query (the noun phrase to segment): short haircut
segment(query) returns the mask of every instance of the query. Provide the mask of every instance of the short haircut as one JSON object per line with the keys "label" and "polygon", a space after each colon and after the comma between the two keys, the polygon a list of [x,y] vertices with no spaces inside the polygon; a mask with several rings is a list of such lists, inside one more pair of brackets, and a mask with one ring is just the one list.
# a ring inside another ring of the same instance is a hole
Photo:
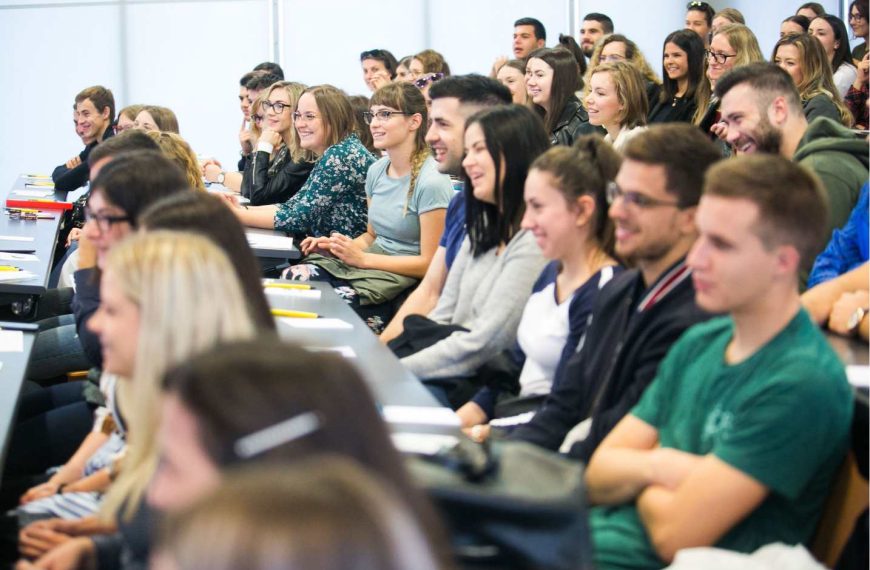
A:
{"label": "short haircut", "polygon": [[773,154],[755,153],[723,161],[709,169],[705,177],[704,195],[747,200],[755,204],[759,210],[756,232],[766,248],[770,249],[783,245],[793,245],[800,254],[801,266],[808,268],[827,240],[828,205],[821,182],[811,171],[783,157]]}
{"label": "short haircut", "polygon": [[127,153],[133,151],[148,150],[160,152],[160,148],[156,142],[142,130],[130,129],[99,143],[90,153],[88,157],[88,164],[91,169],[95,163],[107,157],[113,157],[122,153]]}
{"label": "short haircut", "polygon": [[394,55],[390,51],[383,49],[371,49],[360,53],[360,62],[370,59],[376,60],[382,62],[391,79],[395,79],[397,73],[398,63]]}
{"label": "short haircut", "polygon": [[612,19],[608,16],[604,14],[600,13],[596,13],[588,13],[585,17],[584,15],[583,21],[596,21],[600,23],[605,34],[609,34],[613,33],[614,29],[614,25]]}
{"label": "short haircut", "polygon": [[278,63],[266,61],[257,65],[252,69],[255,71],[264,71],[270,74],[278,76],[282,81],[285,78],[284,71]]}
{"label": "short haircut", "polygon": [[512,103],[512,97],[509,89],[495,79],[477,74],[469,74],[447,77],[430,85],[429,96],[431,100],[450,97],[458,99],[461,104],[468,104],[482,106],[489,106]]}
{"label": "short haircut", "polygon": [[810,21],[806,16],[800,15],[793,15],[784,19],[782,23],[789,22],[795,23],[803,28],[803,32],[808,32]]}
{"label": "short haircut", "polygon": [[247,89],[251,90],[260,91],[267,88],[278,81],[282,81],[283,79],[277,75],[269,73],[254,75],[245,85]]}
{"label": "short haircut", "polygon": [[808,2],[801,5],[796,11],[796,13],[801,10],[805,9],[809,9],[813,11],[817,16],[825,15],[826,13],[825,9],[820,3],[814,2]]}
{"label": "short haircut", "polygon": [[99,113],[102,113],[105,108],[109,107],[109,121],[113,122],[115,118],[115,102],[113,94],[111,90],[102,86],[98,85],[90,87],[84,89],[77,94],[74,101],[74,111],[78,104],[87,99],[91,101]]}
{"label": "short haircut", "polygon": [[712,26],[712,21],[716,13],[714,8],[706,2],[702,1],[690,1],[686,7],[687,11],[695,11],[703,13],[705,16],[706,22],[708,26]]}
{"label": "short haircut", "polygon": [[739,85],[746,84],[754,91],[759,108],[765,108],[778,96],[784,96],[792,110],[803,112],[801,100],[796,86],[788,73],[773,63],[758,62],[732,69],[718,80],[714,92],[720,101],[730,90]]}
{"label": "short haircut", "polygon": [[249,71],[244,74],[240,79],[239,83],[241,87],[247,88],[247,83],[255,77],[266,74],[262,71]]}
{"label": "short haircut", "polygon": [[91,197],[96,193],[101,193],[109,203],[123,210],[133,228],[138,227],[139,217],[148,206],[166,196],[188,189],[187,179],[180,168],[158,151],[143,150],[119,154],[111,162],[101,169],[99,174],[91,184]]}
{"label": "short haircut", "polygon": [[720,149],[700,129],[687,123],[654,124],[630,140],[622,151],[625,159],[664,167],[666,174],[666,192],[676,196],[679,207],[684,208],[696,206],[701,196],[704,172],[722,157]]}
{"label": "short haircut", "polygon": [[534,32],[536,39],[546,41],[546,31],[544,25],[537,19],[529,17],[524,17],[514,21],[514,27],[521,26],[531,26],[534,28]]}

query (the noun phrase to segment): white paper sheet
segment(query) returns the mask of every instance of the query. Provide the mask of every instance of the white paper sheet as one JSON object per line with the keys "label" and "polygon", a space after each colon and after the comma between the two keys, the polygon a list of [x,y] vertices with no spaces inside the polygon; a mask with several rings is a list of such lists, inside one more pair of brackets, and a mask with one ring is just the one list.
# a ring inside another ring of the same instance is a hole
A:
{"label": "white paper sheet", "polygon": [[329,330],[352,330],[353,326],[349,323],[343,320],[335,318],[307,318],[285,317],[278,317],[277,320],[295,328],[306,329]]}
{"label": "white paper sheet", "polygon": [[413,453],[427,455],[434,455],[446,448],[452,448],[459,442],[458,438],[454,436],[435,434],[407,433],[394,433],[390,435],[393,443],[400,452],[407,453]]}
{"label": "white paper sheet", "polygon": [[384,406],[382,414],[385,420],[390,423],[443,426],[451,426],[460,427],[460,422],[459,418],[453,410],[445,407],[401,406]]}
{"label": "white paper sheet", "polygon": [[851,385],[857,387],[870,387],[870,366],[854,365],[850,365],[846,367],[847,377]]}
{"label": "white paper sheet", "polygon": [[252,248],[265,249],[271,249],[293,251],[296,249],[292,238],[279,235],[258,234],[252,233],[245,233],[249,244]]}
{"label": "white paper sheet", "polygon": [[20,189],[22,190],[14,190],[12,193],[13,195],[20,196],[40,198],[45,198],[54,196],[54,192],[50,190]]}
{"label": "white paper sheet", "polygon": [[25,280],[31,279],[36,277],[35,273],[25,270],[20,271],[0,271],[0,282],[9,282]]}
{"label": "white paper sheet", "polygon": [[34,241],[35,238],[31,236],[6,236],[0,235],[0,241]]}
{"label": "white paper sheet", "polygon": [[23,342],[23,331],[5,330],[0,330],[0,352],[23,352],[24,347]]}
{"label": "white paper sheet", "polygon": [[282,297],[305,298],[303,299],[319,300],[321,297],[321,291],[317,289],[304,290],[302,289],[294,289],[274,288],[268,287],[263,290],[267,296]]}
{"label": "white paper sheet", "polygon": [[0,251],[0,261],[39,261],[37,256],[32,254],[14,253]]}

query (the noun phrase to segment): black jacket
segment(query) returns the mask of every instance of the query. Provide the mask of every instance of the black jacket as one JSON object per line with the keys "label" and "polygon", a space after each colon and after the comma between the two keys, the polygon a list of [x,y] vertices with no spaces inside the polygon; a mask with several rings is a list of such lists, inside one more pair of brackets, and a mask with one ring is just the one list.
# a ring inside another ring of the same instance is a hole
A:
{"label": "black jacket", "polygon": [[76,285],[76,292],[71,303],[75,321],[77,333],[85,355],[94,367],[102,368],[102,350],[99,337],[87,327],[87,323],[99,307],[100,301],[100,291],[99,272],[97,268],[88,268],[75,271],[74,278]]}
{"label": "black jacket", "polygon": [[[67,168],[65,163],[56,167],[52,173],[52,179],[55,185],[55,190],[68,192],[75,190],[85,185],[89,180],[89,171],[88,158],[91,151],[99,142],[93,142],[85,147],[80,153],[79,156],[81,163],[72,169]],[[103,136],[103,141],[114,135],[114,130],[111,124],[106,130]]]}
{"label": "black jacket", "polygon": [[583,135],[598,132],[596,128],[590,124],[587,112],[576,98],[572,96],[567,102],[551,135],[551,145],[558,145],[571,146],[577,138]]}
{"label": "black jacket", "polygon": [[295,195],[307,180],[314,163],[303,162],[298,164],[292,160],[286,147],[282,145],[271,164],[269,152],[261,151],[255,151],[246,165],[241,186],[241,194],[251,200],[251,205],[261,205],[281,203],[285,202]]}
{"label": "black jacket", "polygon": [[[551,393],[531,421],[512,432],[511,438],[524,440],[557,451],[567,434],[578,423],[591,416],[593,420],[590,434],[587,439],[574,445],[569,452],[571,456],[587,461],[602,440],[632,408],[655,376],[660,362],[672,345],[687,328],[712,316],[696,307],[691,277],[683,260],[665,272],[650,288],[645,288],[639,270],[626,271],[616,277],[600,292],[579,351],[564,366],[562,375],[555,378]],[[658,301],[648,307],[648,299],[658,293]],[[681,277],[671,289],[666,285]]]}

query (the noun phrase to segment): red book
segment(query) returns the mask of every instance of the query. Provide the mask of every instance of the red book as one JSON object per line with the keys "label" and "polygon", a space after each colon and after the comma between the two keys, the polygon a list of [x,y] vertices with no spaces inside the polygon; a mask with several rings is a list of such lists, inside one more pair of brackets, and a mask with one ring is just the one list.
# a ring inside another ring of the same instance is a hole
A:
{"label": "red book", "polygon": [[73,204],[70,202],[57,201],[48,199],[17,199],[7,198],[6,203],[6,208],[17,208],[43,210],[61,210],[63,211],[72,209]]}

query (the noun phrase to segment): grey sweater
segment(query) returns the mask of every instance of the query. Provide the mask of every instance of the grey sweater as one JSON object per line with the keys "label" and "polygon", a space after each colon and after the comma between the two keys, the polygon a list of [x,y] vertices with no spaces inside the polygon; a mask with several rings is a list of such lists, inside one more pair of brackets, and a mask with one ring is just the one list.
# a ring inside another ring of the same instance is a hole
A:
{"label": "grey sweater", "polygon": [[482,364],[501,351],[513,345],[523,309],[535,282],[547,261],[542,255],[531,233],[524,230],[516,234],[500,255],[496,255],[496,247],[474,259],[470,253],[470,240],[466,237],[448,275],[445,287],[435,309],[427,316],[436,322],[463,325],[469,332],[457,332],[430,347],[400,360],[403,364],[421,379],[466,376],[472,375]]}

